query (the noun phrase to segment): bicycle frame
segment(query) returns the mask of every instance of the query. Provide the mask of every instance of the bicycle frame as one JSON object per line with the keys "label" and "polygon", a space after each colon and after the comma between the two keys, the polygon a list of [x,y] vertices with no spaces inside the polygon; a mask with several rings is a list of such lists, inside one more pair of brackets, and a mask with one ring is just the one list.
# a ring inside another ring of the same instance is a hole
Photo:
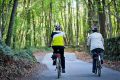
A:
{"label": "bicycle frame", "polygon": [[98,60],[101,61],[101,58],[99,54],[98,56]]}

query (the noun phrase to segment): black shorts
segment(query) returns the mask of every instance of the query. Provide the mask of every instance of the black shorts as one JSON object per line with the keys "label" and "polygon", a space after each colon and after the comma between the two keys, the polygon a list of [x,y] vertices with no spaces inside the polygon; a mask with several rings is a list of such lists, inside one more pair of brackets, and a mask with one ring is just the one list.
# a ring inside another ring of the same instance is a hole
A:
{"label": "black shorts", "polygon": [[103,53],[104,51],[104,50],[100,48],[95,48],[97,49],[93,49],[91,52],[94,54],[95,53]]}
{"label": "black shorts", "polygon": [[95,48],[97,49],[94,49],[91,51],[93,59],[94,58],[97,56],[96,53],[100,53],[102,60],[103,58],[103,56],[104,50],[100,48]]}
{"label": "black shorts", "polygon": [[53,53],[59,53],[64,54],[64,46],[52,46],[53,50],[54,50]]}

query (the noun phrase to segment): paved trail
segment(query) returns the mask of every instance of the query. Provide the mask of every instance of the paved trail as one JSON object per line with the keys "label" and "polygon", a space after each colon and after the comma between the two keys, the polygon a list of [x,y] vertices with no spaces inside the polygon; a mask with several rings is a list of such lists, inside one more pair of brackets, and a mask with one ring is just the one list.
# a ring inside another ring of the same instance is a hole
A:
{"label": "paved trail", "polygon": [[[65,53],[66,65],[66,73],[62,74],[61,78],[59,80],[115,80],[120,80],[120,72],[115,71],[111,69],[103,67],[102,70],[102,75],[103,76],[99,77],[91,72],[91,70],[92,64],[90,63],[84,62],[77,59],[74,53]],[[43,63],[47,65],[48,69],[43,72],[42,74],[34,76],[35,77],[31,80],[57,80],[57,74],[55,70],[55,66],[52,65],[52,61],[50,57],[51,57],[52,53],[48,54],[44,57],[44,58],[42,62]]]}

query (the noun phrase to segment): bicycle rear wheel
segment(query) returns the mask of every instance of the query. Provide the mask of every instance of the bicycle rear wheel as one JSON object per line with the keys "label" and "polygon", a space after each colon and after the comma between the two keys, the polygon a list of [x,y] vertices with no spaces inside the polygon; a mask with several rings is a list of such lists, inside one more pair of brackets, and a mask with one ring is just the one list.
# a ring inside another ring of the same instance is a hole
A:
{"label": "bicycle rear wheel", "polygon": [[59,58],[57,58],[56,62],[57,74],[58,76],[56,77],[60,78],[61,74],[61,62]]}
{"label": "bicycle rear wheel", "polygon": [[97,66],[98,73],[99,78],[101,75],[101,61],[98,61],[98,68]]}

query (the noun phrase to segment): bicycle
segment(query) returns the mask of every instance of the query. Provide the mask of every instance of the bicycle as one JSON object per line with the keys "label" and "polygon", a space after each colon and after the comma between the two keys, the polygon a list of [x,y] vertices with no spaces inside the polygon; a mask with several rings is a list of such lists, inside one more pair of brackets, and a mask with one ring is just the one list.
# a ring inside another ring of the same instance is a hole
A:
{"label": "bicycle", "polygon": [[61,56],[58,52],[56,55],[55,53],[56,59],[56,67],[57,73],[57,77],[60,78],[61,74],[61,67],[62,69],[61,64]]}
{"label": "bicycle", "polygon": [[101,64],[101,60],[100,53],[96,53],[95,60],[96,58],[96,65],[95,74],[97,74],[100,78],[101,74],[101,68],[102,68]]}

